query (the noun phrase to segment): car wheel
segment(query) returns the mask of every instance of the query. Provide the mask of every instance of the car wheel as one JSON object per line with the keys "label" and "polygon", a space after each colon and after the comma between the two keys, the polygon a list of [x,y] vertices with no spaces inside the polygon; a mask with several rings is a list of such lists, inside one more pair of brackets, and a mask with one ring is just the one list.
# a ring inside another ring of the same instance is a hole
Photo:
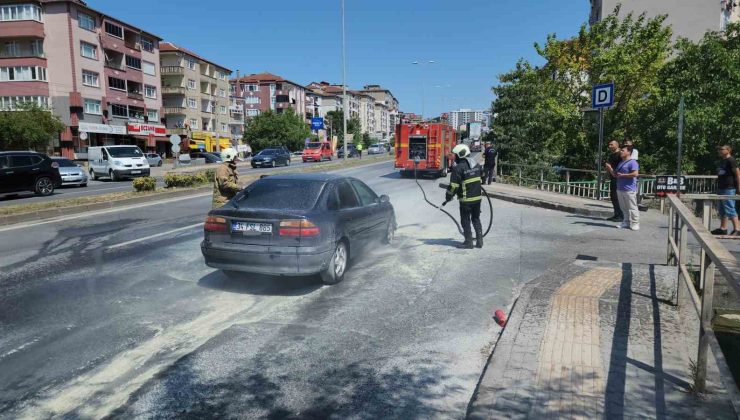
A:
{"label": "car wheel", "polygon": [[84,183],[80,184],[80,187],[87,187],[88,185],[88,183]]}
{"label": "car wheel", "polygon": [[89,174],[90,172],[90,178],[95,181],[98,180],[98,176],[95,173],[93,169],[90,169]]}
{"label": "car wheel", "polygon": [[109,176],[111,181],[115,182],[119,181],[119,178],[114,171],[110,170],[109,172]]}
{"label": "car wheel", "polygon": [[163,165],[163,161],[161,160],[159,161],[157,166],[160,167]]}
{"label": "car wheel", "polygon": [[396,230],[394,221],[393,220],[389,220],[386,230],[385,234],[382,240],[382,243],[386,245],[391,245],[393,242],[395,238],[395,230]]}
{"label": "car wheel", "polygon": [[331,285],[336,284],[342,281],[348,265],[349,259],[348,247],[344,241],[339,241],[329,263],[326,269],[321,273],[321,277],[324,284]]}
{"label": "car wheel", "polygon": [[42,176],[37,179],[34,186],[34,191],[37,195],[44,196],[48,196],[54,193],[54,185],[52,180],[48,177]]}

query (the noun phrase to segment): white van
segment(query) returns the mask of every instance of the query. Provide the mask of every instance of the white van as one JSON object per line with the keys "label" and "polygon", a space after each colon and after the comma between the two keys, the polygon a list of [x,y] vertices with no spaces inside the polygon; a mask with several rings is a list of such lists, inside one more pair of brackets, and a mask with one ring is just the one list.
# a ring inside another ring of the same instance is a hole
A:
{"label": "white van", "polygon": [[123,178],[150,176],[150,167],[145,155],[137,146],[131,145],[116,145],[112,146],[88,147],[88,158],[90,177],[95,181],[100,177],[108,177],[113,181],[117,181]]}

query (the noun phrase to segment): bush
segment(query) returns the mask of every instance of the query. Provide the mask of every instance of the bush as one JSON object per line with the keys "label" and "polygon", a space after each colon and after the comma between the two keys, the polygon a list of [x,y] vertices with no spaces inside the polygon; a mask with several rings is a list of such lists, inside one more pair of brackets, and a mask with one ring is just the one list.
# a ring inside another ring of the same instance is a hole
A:
{"label": "bush", "polygon": [[138,192],[147,191],[154,191],[156,188],[156,179],[152,177],[140,177],[133,180],[133,185],[134,189]]}
{"label": "bush", "polygon": [[194,174],[169,174],[165,175],[164,180],[166,188],[171,188],[192,187],[210,183],[212,182],[215,176],[215,170],[210,169],[203,172],[199,172]]}

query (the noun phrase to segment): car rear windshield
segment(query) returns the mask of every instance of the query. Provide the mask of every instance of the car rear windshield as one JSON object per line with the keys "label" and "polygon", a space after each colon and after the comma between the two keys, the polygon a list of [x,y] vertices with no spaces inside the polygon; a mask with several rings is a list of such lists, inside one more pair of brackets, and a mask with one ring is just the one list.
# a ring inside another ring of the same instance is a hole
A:
{"label": "car rear windshield", "polygon": [[273,149],[265,149],[258,153],[258,156],[268,156],[275,155],[277,151]]}
{"label": "car rear windshield", "polygon": [[67,159],[54,159],[55,162],[61,167],[75,167],[78,166],[71,161]]}
{"label": "car rear windshield", "polygon": [[258,181],[248,187],[243,194],[243,197],[237,202],[240,208],[274,209],[297,210],[308,210],[314,207],[320,195],[324,183],[320,181],[285,179],[283,180],[266,178]]}
{"label": "car rear windshield", "polygon": [[135,146],[129,147],[116,147],[108,148],[107,150],[110,156],[118,158],[124,158],[141,157],[144,155],[139,148]]}
{"label": "car rear windshield", "polygon": [[308,143],[306,147],[308,149],[317,149],[321,147],[321,143]]}

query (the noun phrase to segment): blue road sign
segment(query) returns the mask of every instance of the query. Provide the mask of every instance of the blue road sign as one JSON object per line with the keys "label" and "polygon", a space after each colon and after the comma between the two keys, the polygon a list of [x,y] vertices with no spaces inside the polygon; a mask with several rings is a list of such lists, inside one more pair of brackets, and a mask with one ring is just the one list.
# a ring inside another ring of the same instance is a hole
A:
{"label": "blue road sign", "polygon": [[320,117],[313,117],[311,121],[311,126],[312,130],[319,130],[324,128],[324,119]]}
{"label": "blue road sign", "polygon": [[592,107],[596,109],[601,108],[608,108],[613,106],[614,100],[614,83],[609,83],[605,84],[595,85],[592,92]]}

